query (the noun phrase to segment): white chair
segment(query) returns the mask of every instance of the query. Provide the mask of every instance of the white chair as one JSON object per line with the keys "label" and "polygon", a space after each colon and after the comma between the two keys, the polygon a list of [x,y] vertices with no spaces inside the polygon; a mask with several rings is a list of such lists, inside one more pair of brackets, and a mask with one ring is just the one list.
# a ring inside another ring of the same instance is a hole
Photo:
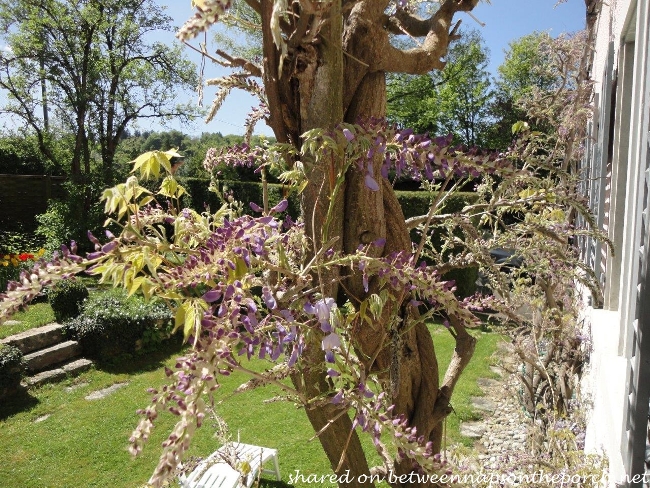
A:
{"label": "white chair", "polygon": [[[180,483],[183,488],[250,488],[260,474],[274,475],[277,480],[281,479],[280,475],[277,450],[273,449],[236,442],[229,442],[202,461],[187,477],[182,474],[179,478]],[[265,469],[263,464],[273,459],[273,469]]]}

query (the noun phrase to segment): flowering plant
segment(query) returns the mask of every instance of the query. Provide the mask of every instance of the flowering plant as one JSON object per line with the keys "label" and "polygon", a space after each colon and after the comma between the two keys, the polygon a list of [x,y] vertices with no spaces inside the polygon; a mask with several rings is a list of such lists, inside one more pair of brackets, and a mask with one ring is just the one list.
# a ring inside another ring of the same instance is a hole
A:
{"label": "flowering plant", "polygon": [[0,252],[0,289],[5,289],[9,281],[15,280],[19,277],[21,270],[26,269],[32,265],[34,261],[40,258],[44,255],[45,250],[42,248],[35,252],[9,253],[4,254]]}
{"label": "flowering plant", "polygon": [[[514,316],[514,307],[493,297],[460,299],[454,295],[454,284],[440,277],[450,269],[481,265],[494,289],[508,301],[511,279],[491,260],[490,249],[504,247],[526,250],[525,259],[545,279],[563,262],[577,263],[567,238],[589,232],[563,220],[563,208],[586,213],[564,173],[552,172],[556,161],[537,148],[533,136],[521,137],[514,149],[502,155],[452,146],[449,138],[434,138],[391,127],[382,118],[344,124],[335,111],[311,102],[295,105],[298,96],[312,96],[311,84],[284,77],[288,73],[297,77],[345,63],[301,63],[284,57],[300,52],[325,52],[338,57],[345,50],[331,40],[312,42],[322,25],[337,32],[308,1],[292,3],[304,9],[297,24],[286,14],[286,2],[260,2],[267,22],[265,56],[264,74],[266,91],[243,83],[262,98],[267,97],[270,120],[280,143],[266,149],[262,158],[243,145],[233,154],[210,154],[205,163],[210,168],[226,159],[282,166],[287,185],[302,192],[303,219],[296,222],[284,214],[288,204],[252,206],[255,216],[241,215],[227,204],[213,213],[181,208],[180,198],[186,191],[175,178],[169,161],[176,153],[155,151],[136,158],[133,173],[126,181],[102,193],[109,226],[120,230],[100,238],[88,235],[96,249],[85,257],[77,256],[75,243],[48,262],[42,260],[10,286],[0,306],[0,321],[53,281],[84,270],[128,291],[166,300],[190,347],[168,374],[170,384],[151,390],[152,399],[131,439],[131,451],[138,454],[161,412],[169,411],[179,419],[166,441],[151,483],[160,487],[175,471],[209,408],[221,395],[220,378],[240,370],[252,378],[241,390],[273,383],[283,391],[283,398],[303,407],[322,443],[335,473],[350,470],[357,479],[371,472],[357,432],[369,434],[383,462],[383,473],[435,473],[446,468],[440,456],[444,418],[451,413],[454,387],[473,353],[476,339],[466,330],[478,322],[472,310],[486,306]],[[391,186],[391,179],[405,175],[422,182],[432,195],[428,213],[406,223]],[[425,321],[437,314],[457,343],[445,373],[441,373]],[[222,15],[231,2],[206,0],[183,30],[190,38]],[[449,194],[474,182],[480,201],[451,214],[443,211]],[[457,9],[471,10],[476,1],[449,1],[434,15],[448,19],[431,25],[449,25]],[[147,177],[162,180],[155,195],[140,182]],[[253,358],[269,362],[269,369],[261,374],[248,363]],[[369,91],[379,79],[372,70],[362,92]],[[327,128],[315,129],[313,120],[292,118],[312,114]],[[281,29],[299,25],[298,35],[283,37]],[[540,279],[532,290],[537,299],[544,290]],[[300,87],[295,99],[279,91]],[[518,225],[504,225],[508,216],[516,215]],[[305,41],[305,51],[286,45]],[[337,87],[320,77],[315,85]],[[433,243],[433,235],[442,236],[442,248]],[[375,65],[376,72],[383,72],[387,65]],[[419,236],[412,244],[409,229]],[[282,86],[274,85],[279,79],[290,81]],[[357,121],[366,113],[353,112]],[[319,2],[325,10],[335,7]]]}
{"label": "flowering plant", "polygon": [[[195,429],[201,425],[207,404],[213,404],[220,388],[219,377],[238,369],[253,376],[244,389],[272,382],[282,388],[287,398],[308,409],[325,406],[335,417],[351,411],[354,427],[368,433],[387,464],[393,462],[384,443],[388,439],[397,449],[398,462],[409,460],[427,471],[442,470],[443,462],[433,455],[436,448],[411,425],[404,413],[394,410],[403,366],[410,361],[398,352],[402,336],[419,332],[427,318],[443,311],[457,340],[471,351],[475,341],[464,329],[477,321],[466,305],[455,298],[453,284],[442,281],[435,268],[418,261],[417,254],[395,251],[382,256],[376,252],[385,246],[385,239],[376,239],[349,253],[343,253],[328,235],[329,218],[325,223],[316,247],[314,238],[306,234],[304,224],[282,216],[288,205],[286,200],[269,209],[252,206],[259,216],[235,216],[226,204],[213,215],[180,208],[178,199],[185,191],[171,172],[170,158],[176,153],[155,151],[139,157],[128,180],[104,192],[105,210],[121,231],[117,236],[107,230],[104,242],[89,234],[96,250],[85,258],[76,255],[76,244],[64,249],[49,262],[40,259],[30,272],[22,272],[19,282],[12,282],[0,306],[0,317],[7,315],[37,294],[41,287],[69,275],[84,270],[131,292],[165,299],[174,312],[176,328],[181,328],[192,347],[178,362],[176,372],[168,371],[172,384],[152,392],[154,396],[131,440],[133,453],[139,452],[160,411],[167,410],[180,417],[151,481],[157,485],[173,473]],[[371,191],[379,185],[370,163],[364,162],[368,152],[383,154],[382,172],[393,169],[430,179],[442,174],[445,179],[470,177],[478,168],[491,172],[512,174],[512,166],[494,157],[460,153],[443,140],[435,141],[387,126],[381,121],[371,121],[364,125],[346,125],[333,132],[313,131],[305,135],[303,158],[327,158],[328,153],[344,153],[344,166],[332,169],[331,192],[337,194],[349,169],[356,167]],[[367,297],[338,304],[325,277],[333,270],[359,270],[359,285]],[[324,375],[316,383],[287,385],[280,379],[297,375],[311,365],[322,365]],[[247,363],[253,356],[279,365],[265,374],[254,373]],[[361,330],[378,334],[371,351],[354,336]],[[139,178],[163,178],[156,196],[140,184]],[[407,303],[405,314],[386,320],[401,303]],[[445,395],[451,395],[455,375],[443,384]],[[421,303],[430,307],[421,317],[416,310]],[[454,358],[455,368],[467,358]],[[449,409],[447,398],[441,416]],[[288,148],[278,145],[277,154]]]}

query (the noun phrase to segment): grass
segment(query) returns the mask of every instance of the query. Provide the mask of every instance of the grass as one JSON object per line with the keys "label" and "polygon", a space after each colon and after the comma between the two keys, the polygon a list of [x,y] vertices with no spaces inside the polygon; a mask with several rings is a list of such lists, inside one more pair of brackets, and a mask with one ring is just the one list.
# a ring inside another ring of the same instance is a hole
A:
{"label": "grass", "polygon": [[[55,321],[54,313],[50,305],[46,302],[32,303],[26,309],[11,316],[11,321],[18,322],[11,325],[4,324],[0,324],[0,339],[51,323]],[[82,281],[88,286],[93,288],[89,289],[91,294],[101,292],[96,290],[96,279],[89,277],[81,277]]]}
{"label": "grass", "polygon": [[[478,378],[494,378],[499,377],[490,368],[498,342],[502,341],[503,337],[499,334],[483,332],[478,330],[471,333],[478,339],[474,354],[469,364],[463,373],[454,391],[451,404],[454,412],[446,418],[447,440],[448,445],[459,443],[468,447],[472,446],[473,440],[460,435],[460,425],[461,421],[477,420],[481,418],[480,414],[471,408],[471,397],[485,395],[477,383]],[[438,360],[441,365],[447,365],[452,357],[454,346],[454,341],[450,334],[440,326],[431,328]],[[444,376],[444,369],[441,368],[440,377]]]}
{"label": "grass", "polygon": [[[126,450],[128,438],[139,419],[135,411],[148,405],[149,396],[145,389],[165,384],[164,366],[173,367],[178,351],[169,349],[156,354],[85,373],[78,378],[40,388],[0,404],[0,455],[4,461],[0,466],[0,485],[7,488],[139,487],[148,479],[157,462],[160,444],[174,425],[176,418],[170,415],[161,416],[142,455],[133,460]],[[299,468],[303,474],[325,474],[330,472],[329,464],[318,442],[309,440],[312,433],[304,412],[283,401],[267,405],[261,402],[277,393],[268,387],[240,394],[217,406],[218,411],[228,423],[235,439],[239,436],[245,442],[278,448],[281,472],[285,481]],[[447,421],[449,442],[468,442],[458,434],[458,422],[476,417],[469,406],[469,397],[482,393],[475,384],[478,377],[491,375],[489,361],[500,335],[480,333],[474,359],[456,388],[453,401],[454,412]],[[205,456],[220,446],[207,419],[204,428],[198,431],[189,454],[193,456]],[[442,365],[448,362],[453,350],[453,339],[439,326],[433,330],[438,357]],[[129,384],[104,399],[89,401],[83,398],[92,392],[123,381]],[[222,388],[226,396],[245,379],[241,375],[232,375],[223,379]],[[264,481],[262,486],[284,487],[288,484]],[[263,368],[265,364],[258,360],[254,367]],[[370,441],[364,437],[366,445],[370,448]],[[298,483],[296,487],[309,486]]]}
{"label": "grass", "polygon": [[10,320],[20,322],[12,325],[4,324],[0,324],[0,339],[34,328],[42,326],[55,321],[54,313],[48,303],[36,303],[28,307],[25,311],[14,314]]}

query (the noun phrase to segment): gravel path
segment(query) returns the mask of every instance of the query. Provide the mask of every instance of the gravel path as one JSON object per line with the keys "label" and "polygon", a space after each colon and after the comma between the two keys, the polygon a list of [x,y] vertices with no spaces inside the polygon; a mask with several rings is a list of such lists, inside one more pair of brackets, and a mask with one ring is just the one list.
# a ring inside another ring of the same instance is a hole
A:
{"label": "gravel path", "polygon": [[475,448],[477,464],[484,469],[490,469],[496,467],[499,457],[508,453],[521,452],[528,449],[528,435],[531,425],[531,421],[517,400],[517,390],[520,386],[518,381],[514,374],[510,374],[505,370],[514,370],[515,362],[511,345],[504,342],[499,344],[499,350],[504,363],[500,366],[492,368],[494,372],[500,375],[499,379],[480,378],[478,383],[481,388],[486,393],[485,397],[476,397],[472,399],[474,409],[484,414],[481,421],[461,423],[461,433],[477,440]]}

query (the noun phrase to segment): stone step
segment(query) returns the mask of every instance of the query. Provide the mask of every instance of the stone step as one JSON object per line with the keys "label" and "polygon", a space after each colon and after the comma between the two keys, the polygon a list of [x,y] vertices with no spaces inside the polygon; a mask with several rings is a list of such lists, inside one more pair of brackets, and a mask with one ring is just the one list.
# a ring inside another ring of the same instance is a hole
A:
{"label": "stone step", "polygon": [[46,370],[52,366],[57,365],[80,355],[82,349],[79,343],[75,341],[66,341],[47,348],[39,350],[24,356],[27,366],[28,373],[35,373]]}
{"label": "stone step", "polygon": [[466,437],[473,439],[480,439],[484,435],[487,430],[487,426],[484,422],[477,421],[473,422],[460,422],[460,434]]}
{"label": "stone step", "polygon": [[64,337],[63,330],[63,325],[55,323],[44,326],[28,330],[24,332],[1,339],[0,344],[8,344],[18,348],[24,355],[40,349],[43,349],[63,341]]}
{"label": "stone step", "polygon": [[56,382],[71,376],[75,376],[89,369],[94,363],[90,360],[84,358],[80,358],[65,363],[54,369],[46,370],[24,379],[24,381],[27,387],[39,386],[46,383]]}

